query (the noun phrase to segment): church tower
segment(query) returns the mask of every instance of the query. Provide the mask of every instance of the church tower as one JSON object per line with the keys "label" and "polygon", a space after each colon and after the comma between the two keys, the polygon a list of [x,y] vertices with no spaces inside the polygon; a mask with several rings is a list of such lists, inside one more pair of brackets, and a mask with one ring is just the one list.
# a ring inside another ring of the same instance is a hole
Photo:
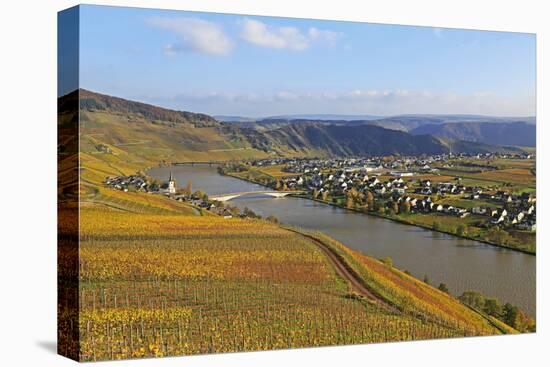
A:
{"label": "church tower", "polygon": [[175,194],[176,192],[176,183],[174,179],[173,178],[172,173],[170,170],[170,175],[168,183],[168,192],[171,194]]}

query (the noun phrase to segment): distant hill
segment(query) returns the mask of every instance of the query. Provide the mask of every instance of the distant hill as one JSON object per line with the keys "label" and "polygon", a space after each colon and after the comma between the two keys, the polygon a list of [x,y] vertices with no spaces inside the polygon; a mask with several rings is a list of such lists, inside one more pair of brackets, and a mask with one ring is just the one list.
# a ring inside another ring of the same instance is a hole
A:
{"label": "distant hill", "polygon": [[482,153],[498,151],[516,151],[517,149],[508,147],[504,148],[481,143],[438,138],[430,135],[413,135],[406,132],[387,129],[378,126],[364,125],[334,125],[315,122],[299,122],[285,125],[275,129],[259,131],[255,129],[241,129],[241,132],[255,149],[289,155],[316,155],[320,154],[337,156],[401,154],[405,155],[440,154],[448,152],[451,144],[453,152],[476,153]]}
{"label": "distant hill", "polygon": [[369,124],[391,129],[411,132],[415,129],[428,125],[439,125],[457,123],[492,123],[499,124],[517,122],[523,122],[530,125],[535,125],[535,117],[503,117],[476,115],[401,115],[365,122]]}
{"label": "distant hill", "polygon": [[306,123],[311,122],[327,124],[346,125],[368,125],[377,126],[388,129],[409,132],[417,128],[427,125],[440,125],[450,123],[480,122],[497,124],[502,123],[523,122],[530,125],[535,125],[535,117],[506,117],[475,115],[441,115],[419,114],[413,114],[409,115],[400,115],[384,117],[379,117],[372,115],[299,115],[277,116],[260,119],[254,122],[248,121],[245,126],[251,127],[254,124],[271,129],[275,127],[279,127],[293,123]]}
{"label": "distant hill", "polygon": [[[350,121],[339,120],[335,121],[285,120],[278,122],[271,120],[267,123],[247,122],[221,122],[208,115],[184,111],[177,111],[88,91],[80,90],[80,117],[82,137],[81,146],[84,152],[94,154],[108,150],[113,154],[133,156],[147,162],[157,162],[162,160],[179,161],[237,160],[245,158],[258,158],[276,154],[282,156],[336,156],[401,154],[405,155],[436,154],[448,152],[451,145],[454,153],[463,152],[473,153],[496,151],[508,151],[516,149],[495,146],[483,142],[469,141],[459,141],[451,136],[438,137],[416,131],[415,134],[377,126],[366,120]],[[76,93],[58,99],[61,110],[75,101]]]}
{"label": "distant hill", "polygon": [[223,122],[253,122],[257,120],[256,118],[247,117],[241,116],[218,115],[214,115],[216,116],[212,116],[217,120]]}
{"label": "distant hill", "polygon": [[267,122],[271,120],[285,120],[289,121],[294,120],[305,120],[328,121],[338,121],[336,120],[346,121],[373,120],[382,118],[382,116],[370,115],[361,115],[339,114],[296,114],[292,115],[285,115],[273,116],[265,117],[258,120],[260,121]]}
{"label": "distant hill", "polygon": [[293,124],[265,134],[272,136],[276,141],[287,144],[297,150],[307,149],[322,150],[326,151],[333,155],[347,156],[352,155],[370,155],[403,154],[409,155],[424,154],[437,154],[446,152],[447,148],[437,139],[427,135],[421,136],[414,136],[401,132],[368,125],[350,126],[311,124]]}
{"label": "distant hill", "polygon": [[371,115],[351,115],[329,114],[295,114],[291,115],[282,115],[263,117],[250,117],[226,115],[215,115],[214,118],[219,121],[228,122],[247,122],[270,123],[286,123],[304,121],[317,121],[336,122],[365,121],[380,119],[382,118],[381,116]]}
{"label": "distant hill", "polygon": [[468,141],[494,145],[500,145],[504,146],[509,145],[534,147],[536,144],[536,126],[522,122],[502,122],[498,123],[492,122],[454,122],[456,123],[431,124],[420,126],[411,130],[410,133],[416,135],[430,134],[439,137],[451,139]]}
{"label": "distant hill", "polygon": [[401,115],[392,116],[392,118],[404,121],[418,122],[427,121],[438,121],[439,123],[460,122],[501,122],[522,121],[528,123],[535,124],[535,116],[513,117],[494,116],[486,115],[458,114],[403,114]]}

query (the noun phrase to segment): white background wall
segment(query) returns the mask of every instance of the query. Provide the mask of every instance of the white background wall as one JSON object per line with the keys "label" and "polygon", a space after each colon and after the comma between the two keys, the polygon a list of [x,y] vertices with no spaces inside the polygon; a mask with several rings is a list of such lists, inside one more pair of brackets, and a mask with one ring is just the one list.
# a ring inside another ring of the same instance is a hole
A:
{"label": "white background wall", "polygon": [[[56,322],[56,19],[56,12],[78,3],[64,0],[12,0],[1,3],[0,79],[0,218],[0,364],[4,366],[66,366],[74,363],[55,354]],[[539,204],[537,288],[538,299],[537,335],[528,335],[447,340],[235,354],[101,363],[116,366],[292,366],[297,365],[336,366],[348,363],[365,365],[448,366],[530,366],[549,365],[549,291],[548,211],[548,166],[544,163],[549,157],[545,141],[550,137],[548,115],[542,110],[548,106],[550,31],[545,1],[464,0],[336,1],[276,0],[171,0],[114,0],[93,2],[103,4],[312,18],[528,32],[537,32],[538,93],[537,97],[538,137],[538,198]]]}

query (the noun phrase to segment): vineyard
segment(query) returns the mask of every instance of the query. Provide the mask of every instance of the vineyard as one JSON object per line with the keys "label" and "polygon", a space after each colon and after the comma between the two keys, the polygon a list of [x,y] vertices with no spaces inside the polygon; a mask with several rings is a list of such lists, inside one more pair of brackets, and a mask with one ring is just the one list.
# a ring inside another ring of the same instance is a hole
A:
{"label": "vineyard", "polygon": [[[97,204],[82,206],[80,216],[80,262],[76,265],[63,263],[74,261],[74,257],[60,257],[60,278],[70,278],[71,274],[63,274],[78,269],[80,284],[77,300],[81,312],[77,318],[61,303],[60,334],[68,340],[60,340],[60,345],[77,351],[82,361],[257,350],[442,338],[498,334],[505,330],[495,326],[494,322],[464,306],[453,298],[377,260],[355,253],[333,240],[318,234],[309,236],[260,220],[228,219],[212,216],[205,217],[170,213],[170,208],[163,212],[141,211],[137,214]],[[368,299],[352,291],[348,282],[340,276],[315,241],[322,241],[378,298]],[[71,219],[66,219],[67,226],[66,231],[71,232]],[[72,343],[70,335],[78,337]],[[62,224],[59,233],[65,234]]]}

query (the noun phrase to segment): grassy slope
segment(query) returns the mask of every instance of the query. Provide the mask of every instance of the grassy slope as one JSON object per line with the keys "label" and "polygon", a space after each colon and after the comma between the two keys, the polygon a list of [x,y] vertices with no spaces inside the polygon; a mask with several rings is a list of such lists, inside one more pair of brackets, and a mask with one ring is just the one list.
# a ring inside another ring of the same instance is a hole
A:
{"label": "grassy slope", "polygon": [[240,140],[238,136],[230,139],[223,135],[214,127],[194,127],[190,125],[179,125],[153,124],[142,117],[103,111],[83,111],[81,117],[81,146],[84,151],[91,154],[103,154],[95,147],[100,144],[105,144],[119,160],[124,160],[129,156],[148,165],[156,164],[160,161],[176,162],[191,161],[207,161],[241,159],[256,157],[265,157],[267,153],[250,148],[250,145]]}

